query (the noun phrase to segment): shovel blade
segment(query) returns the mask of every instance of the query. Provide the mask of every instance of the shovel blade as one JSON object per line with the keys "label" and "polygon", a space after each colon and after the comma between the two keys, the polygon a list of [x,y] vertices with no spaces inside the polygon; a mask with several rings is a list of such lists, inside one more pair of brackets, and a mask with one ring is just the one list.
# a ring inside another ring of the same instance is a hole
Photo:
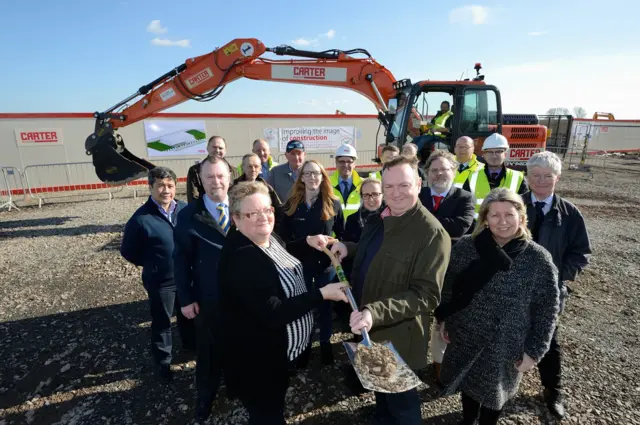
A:
{"label": "shovel blade", "polygon": [[398,365],[395,377],[391,378],[398,378],[402,377],[403,382],[399,385],[394,386],[393,392],[377,385],[365,374],[356,366],[355,359],[355,354],[358,344],[351,342],[342,342],[348,357],[363,387],[368,390],[383,393],[398,393],[407,391],[417,387],[423,382],[420,379],[408,366],[401,357],[391,342],[384,342],[383,345],[391,350],[395,356]]}

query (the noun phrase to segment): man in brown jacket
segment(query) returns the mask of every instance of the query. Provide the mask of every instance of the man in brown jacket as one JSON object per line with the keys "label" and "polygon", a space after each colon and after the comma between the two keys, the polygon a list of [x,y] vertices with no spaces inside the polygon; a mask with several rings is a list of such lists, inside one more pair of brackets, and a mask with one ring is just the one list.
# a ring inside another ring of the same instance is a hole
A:
{"label": "man in brown jacket", "polygon": [[[189,168],[187,175],[187,200],[189,204],[194,200],[199,199],[205,192],[200,177],[200,161]],[[231,180],[238,178],[239,174],[236,168],[231,165],[225,158],[226,152],[226,142],[224,138],[220,136],[213,136],[208,140],[207,151],[209,156],[215,156],[223,159],[229,167],[231,174]]]}
{"label": "man in brown jacket", "polygon": [[[391,341],[407,364],[415,371],[426,367],[429,337],[429,317],[440,301],[440,294],[450,256],[451,239],[438,221],[420,202],[418,196],[421,186],[416,159],[400,156],[384,164],[382,173],[383,193],[387,207],[380,216],[367,221],[359,244],[334,244],[331,250],[343,258],[347,253],[355,255],[351,278],[355,297],[360,307],[359,311],[352,313],[350,320],[351,329],[356,334],[360,334],[363,328],[367,328],[371,340],[378,342]],[[420,397],[414,389],[403,393],[393,394],[375,393],[377,424],[421,425]]]}

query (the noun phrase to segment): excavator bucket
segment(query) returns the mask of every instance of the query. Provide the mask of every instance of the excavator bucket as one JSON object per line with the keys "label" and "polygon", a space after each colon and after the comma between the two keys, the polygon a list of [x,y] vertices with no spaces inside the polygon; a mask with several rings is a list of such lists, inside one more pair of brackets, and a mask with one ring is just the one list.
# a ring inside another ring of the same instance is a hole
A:
{"label": "excavator bucket", "polygon": [[155,168],[155,165],[134,155],[124,147],[124,143],[120,135],[114,135],[113,130],[109,128],[104,128],[99,131],[89,136],[85,143],[85,148],[88,155],[92,155],[93,159],[93,163],[98,178],[103,182],[110,185],[121,185],[142,178],[147,178],[149,170]]}

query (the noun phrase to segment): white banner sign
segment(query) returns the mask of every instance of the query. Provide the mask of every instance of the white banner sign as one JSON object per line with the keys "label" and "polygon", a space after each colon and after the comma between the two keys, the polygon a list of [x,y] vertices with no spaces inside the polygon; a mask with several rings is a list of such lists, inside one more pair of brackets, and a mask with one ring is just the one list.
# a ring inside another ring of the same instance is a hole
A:
{"label": "white banner sign", "polygon": [[62,128],[46,128],[44,129],[14,129],[17,146],[40,146],[63,145]]}
{"label": "white banner sign", "polygon": [[179,156],[207,155],[207,141],[204,121],[190,120],[145,120],[144,125],[148,157]]}
{"label": "white banner sign", "polygon": [[324,81],[347,82],[347,68],[335,68],[318,66],[300,65],[271,65],[271,75],[272,79],[292,80],[309,80]]}
{"label": "white banner sign", "polygon": [[280,152],[285,152],[287,143],[291,140],[300,140],[304,145],[306,151],[335,151],[341,144],[350,144],[356,147],[356,127],[298,127],[296,128],[278,128],[278,132],[279,148]]}

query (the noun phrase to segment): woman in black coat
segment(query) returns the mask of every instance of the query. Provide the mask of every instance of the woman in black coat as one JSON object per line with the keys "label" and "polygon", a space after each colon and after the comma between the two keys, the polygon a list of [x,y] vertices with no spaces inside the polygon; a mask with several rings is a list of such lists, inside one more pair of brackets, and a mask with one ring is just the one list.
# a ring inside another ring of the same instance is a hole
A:
{"label": "woman in black coat", "polygon": [[380,180],[373,178],[366,178],[361,184],[360,188],[361,206],[356,212],[348,216],[346,220],[345,229],[343,240],[351,242],[359,242],[362,231],[368,219],[373,216],[380,214],[384,207],[381,184]]}
{"label": "woman in black coat", "polygon": [[[267,187],[259,182],[244,182],[233,186],[230,195],[230,212],[235,224],[229,231],[221,253],[218,272],[222,321],[225,325],[223,331],[223,373],[229,395],[239,398],[249,413],[249,424],[285,424],[284,413],[285,394],[289,383],[289,369],[308,345],[314,328],[312,310],[320,306],[323,300],[348,301],[343,291],[344,283],[329,284],[321,288],[308,291],[304,281],[302,265],[295,257],[288,253],[282,242],[273,234],[274,214]],[[314,235],[291,244],[288,249],[303,254],[331,243],[325,235]]]}
{"label": "woman in black coat", "polygon": [[[288,244],[303,240],[310,235],[319,235],[334,236],[338,239],[343,239],[345,220],[340,202],[335,195],[328,176],[323,167],[317,161],[309,160],[304,163],[293,187],[289,198],[283,208],[285,212],[279,227],[279,234],[284,242]],[[321,252],[315,252],[306,253],[293,253],[304,265],[305,280],[309,290],[322,287],[333,280],[336,275],[327,256]],[[331,302],[324,302],[319,310],[320,340],[321,357],[323,364],[327,365],[333,363],[333,356],[330,341],[332,333],[332,306]]]}

